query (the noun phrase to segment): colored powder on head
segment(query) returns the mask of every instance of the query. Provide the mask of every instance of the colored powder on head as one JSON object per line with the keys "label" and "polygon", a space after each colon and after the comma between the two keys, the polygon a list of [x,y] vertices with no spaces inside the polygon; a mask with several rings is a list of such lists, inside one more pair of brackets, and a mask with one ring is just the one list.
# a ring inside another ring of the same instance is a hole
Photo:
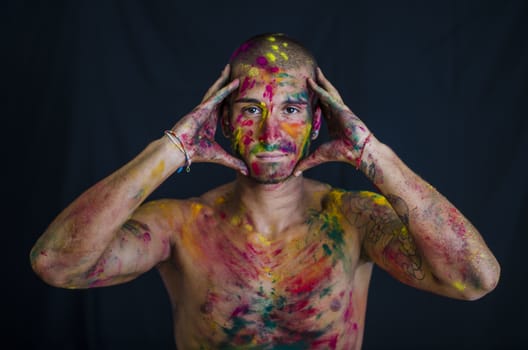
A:
{"label": "colored powder on head", "polygon": [[243,136],[243,132],[241,128],[237,127],[234,131],[233,133],[232,142],[232,148],[240,154],[243,154],[245,149],[244,145],[239,141],[241,141]]}
{"label": "colored powder on head", "polygon": [[276,66],[272,66],[274,67],[269,67],[269,72],[274,73],[278,73],[280,70],[280,68]]}
{"label": "colored powder on head", "polygon": [[248,119],[241,122],[242,127],[243,126],[252,126],[254,122],[252,121],[254,120]]}
{"label": "colored powder on head", "polygon": [[269,61],[274,62],[276,61],[276,56],[272,53],[268,52],[267,54],[266,52],[266,56]]}
{"label": "colored powder on head", "polygon": [[271,47],[274,51],[278,51],[279,50],[279,46],[277,45],[271,45]]}
{"label": "colored powder on head", "polygon": [[146,243],[150,242],[151,240],[151,236],[149,232],[145,232],[142,237],[142,240]]}
{"label": "colored powder on head", "polygon": [[266,66],[268,63],[267,59],[265,58],[266,57],[261,56],[257,57],[256,62],[256,63],[261,66]]}
{"label": "colored powder on head", "polygon": [[265,92],[263,94],[263,98],[269,97],[268,98],[270,102],[271,102],[273,98],[273,88],[271,84],[267,84],[265,88]]}
{"label": "colored powder on head", "polygon": [[288,43],[287,42],[283,42],[282,44],[284,47],[288,47]]}
{"label": "colored powder on head", "polygon": [[300,124],[293,124],[286,122],[281,122],[280,124],[281,128],[293,138],[297,138],[303,130],[302,129],[305,125],[298,123]]}
{"label": "colored powder on head", "polygon": [[276,38],[272,36],[271,36],[267,38],[269,40],[267,41],[275,42],[276,40]]}
{"label": "colored powder on head", "polygon": [[280,52],[281,57],[285,60],[288,60],[288,55],[286,53],[282,52]]}
{"label": "colored powder on head", "polygon": [[259,69],[255,67],[251,67],[248,72],[248,76],[253,77],[257,76],[259,73]]}
{"label": "colored powder on head", "polygon": [[251,165],[253,171],[255,175],[259,175],[260,173],[260,169],[258,165],[259,164],[253,163]]}
{"label": "colored powder on head", "polygon": [[246,76],[242,83],[242,84],[239,89],[239,93],[242,97],[243,96],[248,88],[251,88],[251,85],[254,84],[254,80]]}

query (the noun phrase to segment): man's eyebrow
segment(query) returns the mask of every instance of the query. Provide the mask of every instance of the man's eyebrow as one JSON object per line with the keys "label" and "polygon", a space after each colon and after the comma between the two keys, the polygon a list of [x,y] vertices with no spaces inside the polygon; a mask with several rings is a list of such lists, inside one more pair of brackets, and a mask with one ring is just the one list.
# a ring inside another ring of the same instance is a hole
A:
{"label": "man's eyebrow", "polygon": [[234,103],[253,103],[260,104],[261,102],[260,100],[253,98],[239,98],[234,101]]}
{"label": "man's eyebrow", "polygon": [[300,104],[307,105],[308,103],[309,102],[303,99],[300,99],[288,97],[287,99],[283,101],[283,104]]}

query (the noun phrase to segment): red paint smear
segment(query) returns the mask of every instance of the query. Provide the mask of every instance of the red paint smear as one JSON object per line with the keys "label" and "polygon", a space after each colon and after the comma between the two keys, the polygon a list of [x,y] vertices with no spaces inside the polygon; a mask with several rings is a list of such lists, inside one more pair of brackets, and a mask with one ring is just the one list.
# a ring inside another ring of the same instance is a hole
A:
{"label": "red paint smear", "polygon": [[270,66],[268,70],[272,73],[276,73],[279,72],[280,68],[279,70],[279,67],[275,66],[271,67]]}
{"label": "red paint smear", "polygon": [[280,248],[276,250],[272,253],[273,256],[277,256],[278,255],[282,252],[282,248]]}
{"label": "red paint smear", "polygon": [[252,126],[254,124],[253,120],[249,119],[244,121],[240,124],[243,126]]}
{"label": "red paint smear", "polygon": [[338,338],[338,334],[336,334],[329,337],[329,338],[317,340],[311,343],[313,344],[310,345],[314,346],[325,345],[326,343],[330,349],[335,350],[337,345]]}
{"label": "red paint smear", "polygon": [[245,43],[243,43],[240,47],[239,46],[231,56],[230,60],[232,60],[237,57],[237,56],[243,52],[247,51],[251,45],[251,43],[247,42]]}
{"label": "red paint smear", "polygon": [[267,65],[268,63],[267,59],[265,57],[261,56],[260,56],[256,59],[256,63],[261,66],[263,67]]}
{"label": "red paint smear", "polygon": [[150,236],[149,232],[145,232],[142,237],[143,241],[146,242],[150,242],[151,240],[151,234]]}
{"label": "red paint smear", "polygon": [[350,291],[349,294],[349,302],[344,314],[344,320],[346,324],[352,318],[353,314],[353,306],[352,291]]}
{"label": "red paint smear", "polygon": [[40,255],[47,256],[48,256],[46,252],[44,250],[40,252]]}
{"label": "red paint smear", "polygon": [[260,170],[258,164],[254,163],[252,163],[251,166],[253,171],[255,175],[259,175],[260,174]]}
{"label": "red paint smear", "polygon": [[239,92],[242,97],[244,95],[246,90],[249,88],[249,89],[253,87],[255,83],[255,82],[254,78],[252,81],[249,77],[245,77],[245,78],[240,87]]}
{"label": "red paint smear", "polygon": [[244,315],[248,313],[249,309],[249,307],[246,303],[235,308],[230,317],[231,319],[240,315]]}
{"label": "red paint smear", "polygon": [[104,272],[104,266],[106,262],[106,259],[102,259],[95,268],[94,270],[87,275],[87,278],[90,278],[100,274]]}
{"label": "red paint smear", "polygon": [[244,145],[246,146],[250,144],[252,141],[252,137],[251,139],[250,135],[244,135],[242,140]]}
{"label": "red paint smear", "polygon": [[[332,270],[331,267],[327,267],[324,271],[322,271],[318,274],[314,274],[314,272],[308,273],[304,275],[300,275],[295,277],[290,283],[290,284],[286,289],[287,291],[298,294],[303,293],[308,293],[313,291],[315,287],[319,285],[323,279],[328,278],[330,275]],[[318,269],[315,266],[314,269]]]}
{"label": "red paint smear", "polygon": [[263,94],[263,98],[269,97],[268,98],[270,102],[271,102],[273,98],[273,88],[271,84],[267,84],[269,85],[266,85],[265,90]]}
{"label": "red paint smear", "polygon": [[457,210],[456,208],[449,208],[448,213],[448,222],[454,231],[458,236],[464,236],[466,233],[466,229],[462,220],[461,215]]}

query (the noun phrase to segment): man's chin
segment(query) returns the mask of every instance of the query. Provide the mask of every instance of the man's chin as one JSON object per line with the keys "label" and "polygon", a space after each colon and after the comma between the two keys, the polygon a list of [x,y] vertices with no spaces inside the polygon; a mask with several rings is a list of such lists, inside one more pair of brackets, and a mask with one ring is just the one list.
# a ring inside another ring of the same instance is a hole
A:
{"label": "man's chin", "polygon": [[279,184],[284,182],[289,179],[292,175],[291,173],[288,175],[283,175],[279,176],[275,175],[266,177],[264,176],[257,176],[251,175],[252,179],[259,184],[264,184],[262,185],[271,184]]}

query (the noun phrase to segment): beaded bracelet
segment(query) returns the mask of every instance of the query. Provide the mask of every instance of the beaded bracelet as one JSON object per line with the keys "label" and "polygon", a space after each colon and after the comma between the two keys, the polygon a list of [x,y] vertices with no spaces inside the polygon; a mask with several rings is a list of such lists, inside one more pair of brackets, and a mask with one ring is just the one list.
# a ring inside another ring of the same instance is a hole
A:
{"label": "beaded bracelet", "polygon": [[370,134],[366,137],[361,149],[359,157],[356,160],[356,170],[359,170],[359,168],[361,164],[362,159],[364,151],[365,148],[368,142],[369,142],[372,135],[372,133],[368,133]]}
{"label": "beaded bracelet", "polygon": [[[169,139],[178,149],[180,151],[184,154],[185,160],[185,168],[187,173],[190,172],[190,167],[192,162],[185,148],[184,144],[181,140],[176,134],[173,130],[165,130],[165,134]],[[177,173],[179,173],[183,170],[183,166],[177,169]]]}

